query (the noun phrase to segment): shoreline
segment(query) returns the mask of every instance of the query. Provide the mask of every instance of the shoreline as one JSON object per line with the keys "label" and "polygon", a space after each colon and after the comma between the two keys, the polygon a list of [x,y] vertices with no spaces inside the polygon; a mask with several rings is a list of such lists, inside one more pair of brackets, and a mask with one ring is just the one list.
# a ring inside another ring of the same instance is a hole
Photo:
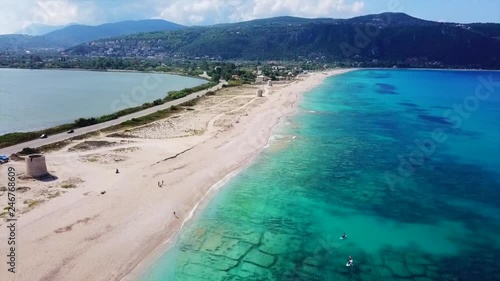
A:
{"label": "shoreline", "polygon": [[467,72],[500,72],[500,69],[471,69],[449,68],[451,69],[445,68],[386,68],[368,67],[360,68],[360,69],[367,70],[404,70],[431,71],[448,71]]}
{"label": "shoreline", "polygon": [[148,254],[134,267],[124,274],[119,281],[136,281],[140,280],[149,272],[159,259],[172,249],[185,226],[193,223],[202,215],[204,210],[217,195],[220,190],[225,187],[227,183],[237,176],[243,171],[248,168],[264,149],[268,147],[275,129],[279,126],[282,119],[289,117],[294,114],[297,108],[295,106],[294,111],[285,116],[283,116],[277,120],[275,125],[271,128],[269,136],[266,143],[252,153],[252,155],[241,162],[242,165],[231,171],[217,182],[208,188],[208,189],[201,199],[193,206],[187,218],[183,221],[179,228],[162,243],[157,246],[153,251]]}
{"label": "shoreline", "polygon": [[[195,110],[186,112],[173,117],[124,132],[130,134],[130,138],[102,136],[90,138],[96,141],[116,142],[115,146],[97,148],[74,152],[62,149],[56,152],[45,153],[50,171],[59,177],[55,182],[36,182],[20,179],[18,185],[30,186],[32,190],[54,191],[63,182],[73,179],[76,186],[58,197],[45,202],[21,215],[19,239],[24,243],[18,255],[23,256],[23,262],[19,267],[18,280],[135,280],[141,277],[166,251],[174,243],[182,228],[196,219],[224,184],[249,165],[267,144],[280,120],[295,113],[302,94],[320,85],[326,78],[353,70],[330,70],[326,76],[321,72],[311,74],[299,81],[265,88],[264,98],[255,97],[255,92],[263,86],[243,86],[219,90],[217,95],[203,98],[201,104],[194,106]],[[12,163],[21,174],[24,163]],[[86,140],[71,144],[69,148],[84,144]],[[203,124],[203,133],[199,133],[199,124]],[[165,186],[159,187],[159,181],[165,181]],[[171,212],[176,212],[180,219],[173,216]],[[115,174],[115,168],[119,168],[121,173]]]}

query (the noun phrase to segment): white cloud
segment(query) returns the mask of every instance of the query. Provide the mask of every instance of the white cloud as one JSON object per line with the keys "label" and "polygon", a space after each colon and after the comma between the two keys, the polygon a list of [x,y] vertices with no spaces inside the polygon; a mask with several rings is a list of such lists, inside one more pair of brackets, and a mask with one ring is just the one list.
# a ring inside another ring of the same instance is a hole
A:
{"label": "white cloud", "polygon": [[92,1],[79,2],[68,0],[0,0],[0,34],[12,32],[25,28],[33,24],[56,25],[62,25],[74,22],[89,22],[93,20],[93,14],[89,11],[93,11],[96,7]]}
{"label": "white cloud", "polygon": [[260,18],[287,15],[307,17],[342,17],[356,15],[363,11],[364,7],[364,1],[330,0],[228,0],[201,0],[197,1],[183,0],[174,0],[166,4],[161,14],[161,18],[184,24],[216,23],[255,19]]}
{"label": "white cloud", "polygon": [[365,5],[363,1],[357,0],[140,0],[24,0],[0,0],[0,34],[14,32],[33,23],[52,25],[62,25],[70,23],[97,24],[133,19],[159,18],[187,25],[197,25],[239,21],[267,17],[287,15],[306,17],[347,17],[357,15],[364,11]]}

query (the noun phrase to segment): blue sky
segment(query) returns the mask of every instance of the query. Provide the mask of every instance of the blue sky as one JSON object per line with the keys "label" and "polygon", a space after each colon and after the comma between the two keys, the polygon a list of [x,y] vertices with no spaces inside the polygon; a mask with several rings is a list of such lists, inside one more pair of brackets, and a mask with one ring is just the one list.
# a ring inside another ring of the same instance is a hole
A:
{"label": "blue sky", "polygon": [[[500,23],[500,0],[405,0],[395,1],[399,2],[401,7],[401,11],[416,17],[437,21],[458,22],[462,23],[479,22],[495,22]],[[365,10],[371,12],[386,9],[389,1],[365,0]]]}
{"label": "blue sky", "polygon": [[227,22],[231,22],[284,15],[289,15],[305,17],[322,17],[345,18],[372,13],[389,12],[402,12],[425,19],[440,21],[463,22],[500,22],[500,0],[0,0],[0,34],[12,33],[31,24],[62,25],[70,23],[78,23],[94,25],[109,22],[134,19],[160,18],[187,25],[203,25]]}

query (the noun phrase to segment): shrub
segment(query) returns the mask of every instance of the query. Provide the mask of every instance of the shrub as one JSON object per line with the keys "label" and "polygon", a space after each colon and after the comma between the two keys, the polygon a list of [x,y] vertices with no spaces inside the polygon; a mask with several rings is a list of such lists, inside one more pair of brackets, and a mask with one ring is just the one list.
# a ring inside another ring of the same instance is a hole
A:
{"label": "shrub", "polygon": [[75,125],[78,127],[84,127],[96,124],[98,123],[96,118],[92,118],[94,117],[90,118],[80,118],[74,121]]}
{"label": "shrub", "polygon": [[23,148],[20,152],[17,153],[20,155],[25,155],[36,154],[40,153],[40,151],[34,148],[26,147],[27,148]]}

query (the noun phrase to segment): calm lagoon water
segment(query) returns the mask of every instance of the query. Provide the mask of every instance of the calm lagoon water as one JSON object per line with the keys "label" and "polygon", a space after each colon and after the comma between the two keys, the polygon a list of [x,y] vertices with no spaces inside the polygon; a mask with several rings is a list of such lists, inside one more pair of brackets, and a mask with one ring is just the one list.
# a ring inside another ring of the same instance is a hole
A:
{"label": "calm lagoon water", "polygon": [[28,131],[40,129],[71,122],[80,117],[97,117],[123,109],[141,105],[166,96],[167,92],[204,84],[205,80],[181,76],[162,74],[115,72],[76,71],[58,70],[36,70],[0,69],[0,135],[16,131]]}
{"label": "calm lagoon water", "polygon": [[[251,166],[228,183],[199,217],[183,230],[175,246],[156,262],[142,278],[147,281],[174,280],[407,280],[419,281],[470,280],[500,280],[500,87],[496,87],[488,98],[479,91],[482,100],[472,98],[480,82],[479,77],[500,81],[500,73],[402,70],[362,70],[331,78],[322,85],[304,96],[299,112],[278,129],[270,145]],[[440,142],[423,146],[430,152],[426,155],[415,153],[419,141],[430,139],[437,129]],[[446,111],[464,102],[468,103],[459,119]],[[350,254],[355,262],[350,268],[345,265]],[[346,240],[339,239],[344,231],[348,235]]]}

